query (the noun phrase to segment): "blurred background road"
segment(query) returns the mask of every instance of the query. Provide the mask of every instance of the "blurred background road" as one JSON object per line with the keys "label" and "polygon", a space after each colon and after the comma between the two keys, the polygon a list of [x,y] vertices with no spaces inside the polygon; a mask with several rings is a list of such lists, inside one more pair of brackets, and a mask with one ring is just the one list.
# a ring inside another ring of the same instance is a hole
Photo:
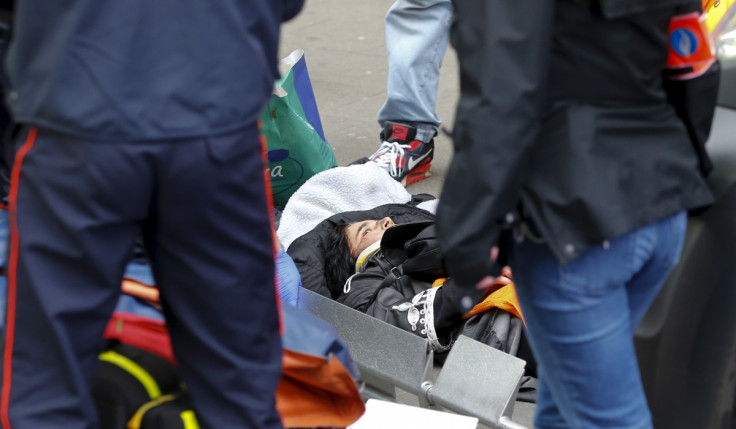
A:
{"label": "blurred background road", "polygon": [[[279,57],[285,57],[295,49],[303,49],[326,138],[332,147],[341,167],[359,158],[371,155],[380,145],[376,115],[385,100],[388,69],[384,28],[384,17],[393,0],[306,0],[305,7],[297,17],[283,26]],[[457,59],[451,46],[446,53],[441,72],[436,111],[443,120],[443,128],[452,129],[459,90]],[[452,143],[448,137],[441,135],[435,138],[435,153],[432,165],[432,177],[411,185],[407,189],[411,194],[428,193],[440,198],[442,186],[452,154]],[[512,420],[531,429],[533,419],[533,405],[517,401]],[[400,396],[401,401],[416,405],[411,395]]]}

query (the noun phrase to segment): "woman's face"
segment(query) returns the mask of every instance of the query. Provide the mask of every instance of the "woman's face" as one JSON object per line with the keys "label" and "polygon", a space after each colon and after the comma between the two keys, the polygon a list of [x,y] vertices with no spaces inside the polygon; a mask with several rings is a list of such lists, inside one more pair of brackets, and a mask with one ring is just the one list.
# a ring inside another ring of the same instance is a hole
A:
{"label": "woman's face", "polygon": [[354,223],[348,226],[345,230],[352,257],[358,257],[362,251],[375,242],[380,241],[386,229],[395,225],[391,218],[387,217],[379,220],[368,220]]}

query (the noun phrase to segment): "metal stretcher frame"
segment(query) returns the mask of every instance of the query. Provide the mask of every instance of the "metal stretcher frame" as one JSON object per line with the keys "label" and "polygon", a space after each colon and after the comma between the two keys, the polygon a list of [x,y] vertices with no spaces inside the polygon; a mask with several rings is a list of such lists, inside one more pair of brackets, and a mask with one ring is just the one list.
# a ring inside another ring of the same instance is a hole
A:
{"label": "metal stretcher frame", "polygon": [[481,423],[493,428],[510,429],[526,429],[511,420],[514,405],[524,372],[525,362],[517,357],[507,354],[467,337],[462,336],[455,342],[435,380],[432,379],[434,365],[433,352],[427,340],[308,290],[301,289],[298,305],[331,324],[346,343],[353,359],[361,373],[361,393],[364,399],[373,398],[396,402],[396,387],[417,396],[420,407],[446,410],[478,418]]}

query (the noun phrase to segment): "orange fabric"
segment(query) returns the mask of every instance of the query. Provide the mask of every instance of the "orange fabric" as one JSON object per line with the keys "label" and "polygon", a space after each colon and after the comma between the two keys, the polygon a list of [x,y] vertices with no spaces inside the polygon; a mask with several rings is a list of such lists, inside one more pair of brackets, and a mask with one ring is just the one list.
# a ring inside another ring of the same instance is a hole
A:
{"label": "orange fabric", "polygon": [[705,22],[705,15],[695,12],[672,17],[669,28],[670,47],[666,65],[669,69],[683,69],[692,68],[692,72],[675,77],[679,79],[688,79],[699,76],[707,70],[716,60],[714,43]]}
{"label": "orange fabric", "polygon": [[345,428],[359,419],[365,411],[365,407],[357,387],[350,374],[338,359],[332,357],[326,360],[324,358],[308,355],[285,349],[283,355],[283,375],[276,393],[276,405],[285,428],[310,427],[326,427]]}
{"label": "orange fabric", "polygon": [[467,313],[463,316],[464,320],[476,314],[495,308],[499,308],[509,312],[522,319],[523,321],[523,316],[521,311],[521,307],[518,300],[513,283],[508,283],[486,296],[481,302],[477,304]]}
{"label": "orange fabric", "polygon": [[159,290],[155,287],[146,285],[136,281],[128,279],[124,279],[122,282],[122,292],[135,297],[144,299],[150,302],[151,304],[160,308],[160,295]]}
{"label": "orange fabric", "polygon": [[[512,275],[509,266],[503,268],[501,275],[495,279],[494,283],[486,289],[483,300],[477,304],[467,313],[463,315],[463,319],[467,319],[475,315],[493,308],[499,308],[515,315],[523,320],[520,303],[516,294],[514,285],[511,279]],[[432,287],[437,287],[442,285],[446,282],[447,278],[438,278],[432,283]]]}
{"label": "orange fabric", "polygon": [[438,278],[432,283],[432,287],[437,287],[443,285],[447,279],[448,278]]}

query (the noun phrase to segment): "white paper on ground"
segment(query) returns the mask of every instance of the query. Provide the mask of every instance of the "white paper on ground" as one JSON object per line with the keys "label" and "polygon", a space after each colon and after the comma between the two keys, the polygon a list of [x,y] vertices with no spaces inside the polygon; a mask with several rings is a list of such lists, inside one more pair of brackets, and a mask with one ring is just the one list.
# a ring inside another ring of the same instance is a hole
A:
{"label": "white paper on ground", "polygon": [[464,416],[456,414],[384,401],[369,399],[366,403],[366,411],[360,419],[348,427],[348,429],[402,429],[411,428],[434,429],[477,429],[478,419],[473,417]]}

